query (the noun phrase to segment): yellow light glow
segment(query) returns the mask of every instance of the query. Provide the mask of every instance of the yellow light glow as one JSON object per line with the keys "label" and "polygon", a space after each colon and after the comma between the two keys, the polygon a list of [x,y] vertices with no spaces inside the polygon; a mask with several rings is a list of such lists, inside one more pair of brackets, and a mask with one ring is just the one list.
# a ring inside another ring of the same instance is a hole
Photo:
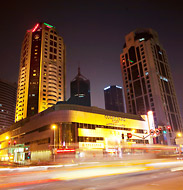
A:
{"label": "yellow light glow", "polygon": [[52,129],[56,129],[56,125],[52,125]]}
{"label": "yellow light glow", "polygon": [[152,111],[148,111],[147,113],[148,121],[149,129],[151,129],[155,130],[154,120],[153,113]]}
{"label": "yellow light glow", "polygon": [[6,136],[6,140],[10,139],[9,138],[9,136]]}
{"label": "yellow light glow", "polygon": [[182,135],[180,132],[178,133],[177,134],[178,137],[182,137]]}
{"label": "yellow light glow", "polygon": [[134,129],[130,132],[135,133],[137,131]]}

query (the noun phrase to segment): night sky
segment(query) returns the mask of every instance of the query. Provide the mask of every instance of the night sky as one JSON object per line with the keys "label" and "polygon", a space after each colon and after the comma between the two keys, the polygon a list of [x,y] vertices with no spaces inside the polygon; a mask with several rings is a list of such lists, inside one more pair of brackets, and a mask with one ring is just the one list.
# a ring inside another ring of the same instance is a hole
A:
{"label": "night sky", "polygon": [[78,65],[80,65],[82,74],[90,80],[91,88],[92,106],[104,108],[104,97],[103,88],[109,85],[117,85],[122,86],[122,78],[120,68],[120,56],[125,41],[124,40],[125,35],[137,28],[152,28],[158,32],[160,41],[167,52],[178,98],[178,102],[183,116],[183,100],[182,96],[183,92],[182,84],[183,80],[183,64],[182,60],[183,50],[182,46],[183,42],[183,8],[179,2],[175,0],[171,3],[165,0],[124,0],[110,0],[87,0],[83,1],[77,0],[55,0],[17,1],[5,1],[1,6],[0,19],[1,17],[0,42],[0,78],[8,80],[12,82],[17,82],[18,75],[21,46],[26,30],[34,27],[37,22],[45,22],[56,27],[57,31],[63,38],[66,45],[66,52],[67,98],[70,98],[70,81],[76,76]]}

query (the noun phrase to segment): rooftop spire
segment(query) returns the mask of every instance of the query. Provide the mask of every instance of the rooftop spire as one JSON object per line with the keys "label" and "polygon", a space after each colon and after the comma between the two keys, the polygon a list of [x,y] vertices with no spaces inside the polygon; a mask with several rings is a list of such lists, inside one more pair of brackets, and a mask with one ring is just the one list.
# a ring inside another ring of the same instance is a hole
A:
{"label": "rooftop spire", "polygon": [[80,66],[78,66],[78,76],[80,76],[81,75],[80,70]]}

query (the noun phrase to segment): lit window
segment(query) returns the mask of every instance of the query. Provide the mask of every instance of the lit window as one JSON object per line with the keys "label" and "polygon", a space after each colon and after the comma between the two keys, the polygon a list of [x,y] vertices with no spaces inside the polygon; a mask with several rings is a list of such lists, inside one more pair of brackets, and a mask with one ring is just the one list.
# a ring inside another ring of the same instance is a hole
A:
{"label": "lit window", "polygon": [[0,108],[2,105],[3,104],[0,104]]}
{"label": "lit window", "polygon": [[33,76],[36,76],[36,73],[34,73]]}
{"label": "lit window", "polygon": [[140,41],[140,42],[145,40],[145,38],[142,38],[138,40]]}
{"label": "lit window", "polygon": [[31,110],[34,110],[34,107],[31,107]]}
{"label": "lit window", "polygon": [[32,96],[35,96],[35,94],[32,94]]}

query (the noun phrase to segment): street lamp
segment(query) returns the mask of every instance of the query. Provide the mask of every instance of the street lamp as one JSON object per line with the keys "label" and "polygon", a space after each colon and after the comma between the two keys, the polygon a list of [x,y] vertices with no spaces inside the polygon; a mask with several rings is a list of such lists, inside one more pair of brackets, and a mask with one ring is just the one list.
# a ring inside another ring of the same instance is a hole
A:
{"label": "street lamp", "polygon": [[54,155],[54,163],[55,161],[55,134],[56,124],[55,126],[53,123],[52,128],[54,131],[54,153],[53,151]]}
{"label": "street lamp", "polygon": [[8,140],[9,138],[9,136],[6,136],[5,139]]}
{"label": "street lamp", "polygon": [[179,137],[182,137],[182,133],[178,132],[180,133],[177,133],[178,138]]}

